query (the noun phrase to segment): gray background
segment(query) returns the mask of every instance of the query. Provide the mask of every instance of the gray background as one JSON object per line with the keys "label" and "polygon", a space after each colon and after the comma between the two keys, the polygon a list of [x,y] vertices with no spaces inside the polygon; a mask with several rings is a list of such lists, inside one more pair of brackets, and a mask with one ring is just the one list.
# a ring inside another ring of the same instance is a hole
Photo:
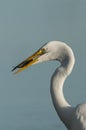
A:
{"label": "gray background", "polygon": [[70,76],[65,83],[64,88],[64,93],[66,98],[70,104],[74,106],[79,103],[86,101],[86,42],[86,0],[0,0],[0,75],[0,129],[3,130],[58,130],[56,129],[62,130],[66,130],[66,129],[59,119],[55,111],[51,100],[49,88],[50,84],[50,78],[55,69],[59,64],[56,62],[49,62],[33,66],[30,68],[17,75],[13,75],[11,71],[13,67],[19,63],[38,49],[45,43],[52,40],[58,40],[63,41],[69,44],[72,48],[74,52],[76,59],[76,63],[73,72]]}

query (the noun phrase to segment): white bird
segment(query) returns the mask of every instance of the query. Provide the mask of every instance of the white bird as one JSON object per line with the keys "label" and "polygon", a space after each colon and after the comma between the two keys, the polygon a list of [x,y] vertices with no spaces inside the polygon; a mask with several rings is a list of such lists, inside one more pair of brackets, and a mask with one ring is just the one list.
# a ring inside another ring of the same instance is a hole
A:
{"label": "white bird", "polygon": [[64,97],[63,90],[63,86],[64,82],[71,72],[74,66],[75,60],[73,52],[71,48],[66,44],[62,42],[58,41],[53,41],[49,42],[40,48],[38,51],[28,58],[15,67],[14,67],[12,71],[16,70],[14,69],[19,69],[14,73],[17,73],[32,65],[33,64],[39,63],[51,60],[55,60],[60,62],[61,64],[55,71],[51,79],[51,85],[50,89],[53,103],[56,111],[60,118],[63,122],[67,128],[69,130],[86,130],[86,103],[75,106],[77,107],[72,107],[66,100]]}

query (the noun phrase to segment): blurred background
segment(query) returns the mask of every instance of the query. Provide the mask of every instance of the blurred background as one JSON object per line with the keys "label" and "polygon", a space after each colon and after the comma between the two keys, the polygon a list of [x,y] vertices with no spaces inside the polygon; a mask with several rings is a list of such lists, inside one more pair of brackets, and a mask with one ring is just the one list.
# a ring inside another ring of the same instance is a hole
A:
{"label": "blurred background", "polygon": [[60,120],[56,113],[52,104],[50,93],[50,80],[51,76],[55,69],[55,68],[60,65],[56,62],[49,62],[41,64],[38,64],[29,68],[21,73],[15,75],[11,72],[12,68],[18,64],[38,49],[44,44],[49,41],[56,40],[64,41],[71,46],[74,52],[76,59],[76,63],[73,71],[66,81],[64,87],[64,93],[65,97],[72,106],[76,106],[78,103],[86,101],[86,69],[84,69],[86,66],[86,50],[86,0],[0,0],[0,75],[1,73],[0,80],[0,129],[3,130],[44,130],[67,130],[63,124]]}

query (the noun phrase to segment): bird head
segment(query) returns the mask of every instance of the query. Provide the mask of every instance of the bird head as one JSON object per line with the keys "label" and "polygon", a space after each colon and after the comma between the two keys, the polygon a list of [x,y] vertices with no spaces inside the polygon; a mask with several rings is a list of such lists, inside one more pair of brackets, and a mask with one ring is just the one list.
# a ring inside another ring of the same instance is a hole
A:
{"label": "bird head", "polygon": [[[47,43],[43,46],[37,51],[32,55],[19,64],[15,67],[14,67],[12,71],[15,71],[15,73],[19,73],[20,72],[28,67],[32,66],[31,65],[47,61],[52,60],[57,60],[61,62],[61,63],[65,60],[66,56],[68,59],[68,54],[66,53],[68,53],[67,49],[71,48],[64,43],[59,41],[52,41]],[[18,69],[17,70],[17,71],[14,70]]]}

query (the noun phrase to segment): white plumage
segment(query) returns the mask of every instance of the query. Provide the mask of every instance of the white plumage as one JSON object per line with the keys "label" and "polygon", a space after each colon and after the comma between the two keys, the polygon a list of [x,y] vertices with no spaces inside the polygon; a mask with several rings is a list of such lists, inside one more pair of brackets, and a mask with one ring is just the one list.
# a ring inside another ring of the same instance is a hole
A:
{"label": "white plumage", "polygon": [[26,68],[34,64],[51,60],[56,60],[60,62],[61,64],[55,71],[53,75],[52,76],[51,81],[51,85],[50,89],[53,103],[56,111],[58,114],[60,118],[68,129],[69,130],[86,130],[86,104],[81,104],[76,106],[75,108],[70,105],[66,100],[64,97],[63,92],[63,88],[64,82],[68,76],[71,72],[74,66],[75,60],[73,52],[71,48],[66,44],[62,42],[58,41],[51,41],[42,47],[34,54],[22,62],[13,69],[13,71],[18,68],[17,72],[16,73],[21,71]]}

